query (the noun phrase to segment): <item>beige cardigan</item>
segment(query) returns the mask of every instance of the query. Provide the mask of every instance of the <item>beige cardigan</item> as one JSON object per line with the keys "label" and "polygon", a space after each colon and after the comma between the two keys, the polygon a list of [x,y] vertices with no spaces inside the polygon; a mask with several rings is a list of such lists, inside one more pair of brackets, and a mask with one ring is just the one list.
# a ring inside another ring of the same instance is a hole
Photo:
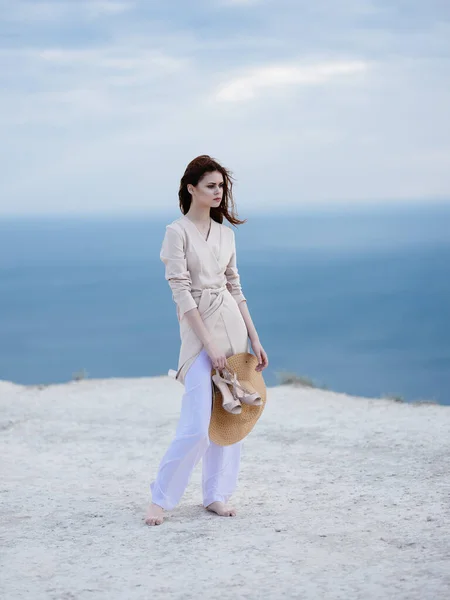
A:
{"label": "beige cardigan", "polygon": [[203,344],[189,325],[188,320],[183,317],[185,312],[197,306],[206,327],[218,346],[227,357],[236,353],[248,351],[248,331],[237,304],[246,300],[242,292],[236,259],[235,235],[231,227],[211,220],[211,228],[206,241],[194,223],[183,215],[167,226],[159,257],[165,265],[165,277],[172,290],[172,297],[175,302],[180,329],[181,344],[177,371],[169,370],[169,374],[183,384],[188,369],[203,348]]}

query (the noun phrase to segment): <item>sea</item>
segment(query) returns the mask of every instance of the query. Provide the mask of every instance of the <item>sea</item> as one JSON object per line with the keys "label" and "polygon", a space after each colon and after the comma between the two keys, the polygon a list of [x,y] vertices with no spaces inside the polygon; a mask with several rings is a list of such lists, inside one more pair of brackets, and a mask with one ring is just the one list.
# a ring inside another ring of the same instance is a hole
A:
{"label": "sea", "polygon": [[[249,309],[270,364],[263,373],[267,386],[280,385],[291,377],[306,378],[316,386],[355,395],[379,398],[387,396],[408,402],[423,401],[450,405],[450,203],[424,202],[359,207],[347,206],[260,213],[240,209],[239,216],[248,220],[235,230],[238,266]],[[14,217],[0,218],[0,380],[36,385],[65,382],[79,378],[131,378],[166,375],[169,369],[177,369],[180,339],[176,312],[159,253],[166,225],[179,216],[178,211],[150,215]]]}

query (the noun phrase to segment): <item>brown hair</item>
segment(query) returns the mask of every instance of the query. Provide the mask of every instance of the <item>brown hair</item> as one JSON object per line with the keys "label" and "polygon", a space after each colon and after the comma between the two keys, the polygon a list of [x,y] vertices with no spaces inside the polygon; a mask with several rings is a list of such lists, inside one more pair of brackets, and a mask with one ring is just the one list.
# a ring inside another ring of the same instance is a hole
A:
{"label": "brown hair", "polygon": [[219,207],[211,207],[210,212],[211,218],[221,224],[224,217],[233,225],[243,224],[247,220],[240,220],[237,216],[235,205],[232,193],[232,175],[230,171],[221,165],[214,159],[207,155],[201,155],[192,160],[188,165],[181,180],[178,194],[180,209],[184,215],[188,212],[191,204],[192,198],[187,189],[188,184],[196,186],[206,173],[217,171],[221,173],[223,177],[223,197]]}

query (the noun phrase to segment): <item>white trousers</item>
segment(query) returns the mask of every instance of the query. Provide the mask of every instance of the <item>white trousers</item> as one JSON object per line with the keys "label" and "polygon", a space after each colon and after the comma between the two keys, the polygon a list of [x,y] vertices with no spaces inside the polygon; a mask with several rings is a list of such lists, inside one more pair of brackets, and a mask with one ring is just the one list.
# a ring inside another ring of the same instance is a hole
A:
{"label": "white trousers", "polygon": [[174,438],[162,459],[155,479],[151,484],[152,502],[168,510],[173,509],[179,502],[189,482],[192,471],[201,458],[202,460],[202,481],[203,503],[205,507],[215,501],[227,502],[236,488],[239,472],[242,441],[228,446],[220,446],[211,441],[208,434],[212,402],[211,361],[204,348],[187,371],[185,378],[185,391],[182,398],[181,412]]}

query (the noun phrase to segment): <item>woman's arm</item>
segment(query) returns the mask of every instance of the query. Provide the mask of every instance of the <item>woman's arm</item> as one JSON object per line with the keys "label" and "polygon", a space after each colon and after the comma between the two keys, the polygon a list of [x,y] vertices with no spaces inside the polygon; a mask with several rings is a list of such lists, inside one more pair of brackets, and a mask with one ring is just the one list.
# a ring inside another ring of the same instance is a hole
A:
{"label": "woman's arm", "polygon": [[237,265],[235,237],[233,229],[231,230],[232,236],[232,250],[231,257],[226,269],[225,273],[227,280],[227,286],[237,303],[242,316],[245,322],[252,348],[259,362],[255,370],[260,371],[268,366],[268,357],[260,342],[259,337],[249,312],[247,302],[242,290],[239,273]]}
{"label": "woman's arm", "polygon": [[255,342],[259,341],[259,336],[256,329],[251,317],[248,307],[247,301],[246,300],[239,302],[238,306],[244,320],[248,332],[248,336],[251,342]]}
{"label": "woman's arm", "polygon": [[266,352],[262,346],[255,326],[250,315],[247,304],[247,300],[242,292],[241,281],[237,265],[236,254],[236,241],[234,232],[231,228],[232,239],[231,240],[231,257],[226,269],[225,273],[227,280],[227,287],[236,301],[247,328],[248,336],[252,345],[252,349],[259,361],[256,370],[261,371],[266,368],[269,363]]}
{"label": "woman's arm", "polygon": [[188,311],[184,314],[184,318],[187,319],[190,326],[200,340],[201,340],[206,351],[211,360],[212,366],[216,369],[225,369],[227,358],[225,354],[217,345],[215,341],[206,327],[197,307]]}
{"label": "woman's arm", "polygon": [[247,328],[249,338],[251,342],[251,345],[256,357],[258,358],[258,364],[256,368],[257,371],[261,371],[267,367],[269,363],[267,354],[262,346],[257,332],[249,311],[247,301],[245,300],[239,302],[238,306]]}

